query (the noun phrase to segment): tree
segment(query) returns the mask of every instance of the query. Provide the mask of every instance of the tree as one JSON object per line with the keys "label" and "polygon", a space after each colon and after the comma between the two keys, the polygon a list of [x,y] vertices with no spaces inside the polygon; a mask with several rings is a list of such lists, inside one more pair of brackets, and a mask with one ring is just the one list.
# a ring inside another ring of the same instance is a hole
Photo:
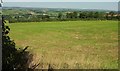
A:
{"label": "tree", "polygon": [[59,19],[62,19],[62,13],[59,13],[58,16]]}
{"label": "tree", "polygon": [[94,18],[98,19],[99,17],[99,13],[97,12],[94,13]]}
{"label": "tree", "polygon": [[78,16],[78,13],[75,11],[74,11],[72,16],[75,18],[79,17]]}
{"label": "tree", "polygon": [[85,12],[80,12],[79,14],[79,18],[84,19],[88,18],[87,17],[87,13]]}
{"label": "tree", "polygon": [[79,18],[82,18],[82,12],[79,13]]}
{"label": "tree", "polygon": [[66,15],[67,18],[72,18],[72,12],[67,12]]}

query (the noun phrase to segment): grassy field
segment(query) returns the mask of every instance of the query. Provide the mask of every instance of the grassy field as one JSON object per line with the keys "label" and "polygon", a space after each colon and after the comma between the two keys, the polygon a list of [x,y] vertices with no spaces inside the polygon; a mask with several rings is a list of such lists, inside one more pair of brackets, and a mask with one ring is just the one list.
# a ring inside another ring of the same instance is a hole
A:
{"label": "grassy field", "polygon": [[68,21],[64,22],[39,22],[23,23],[19,23],[11,24],[9,25],[11,29],[10,36],[15,41],[17,48],[22,48],[26,46],[31,46],[27,49],[34,54],[34,61],[31,63],[42,63],[37,67],[40,68],[48,68],[48,64],[51,64],[52,67],[56,69],[63,68],[71,68],[80,69],[85,68],[83,69],[94,68],[107,68],[113,69],[118,68],[117,59],[118,61],[118,22],[116,21]]}

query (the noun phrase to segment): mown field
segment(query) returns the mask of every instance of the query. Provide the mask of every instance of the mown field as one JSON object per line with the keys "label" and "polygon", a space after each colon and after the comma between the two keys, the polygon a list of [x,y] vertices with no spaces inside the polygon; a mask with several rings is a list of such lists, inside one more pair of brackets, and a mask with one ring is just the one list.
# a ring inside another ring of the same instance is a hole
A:
{"label": "mown field", "polygon": [[9,24],[9,25],[11,29],[10,34],[9,34],[12,39],[14,39],[17,48],[23,48],[26,46],[30,46],[28,49],[30,52],[34,54],[34,61],[31,63],[42,63],[36,68],[48,68],[48,66],[50,63],[52,67],[56,69],[63,68],[71,68],[80,69],[85,68],[83,69],[94,68],[106,68],[113,69],[118,68],[117,59],[118,61],[118,22],[116,21],[68,21],[64,22],[35,22],[19,23],[15,23]]}

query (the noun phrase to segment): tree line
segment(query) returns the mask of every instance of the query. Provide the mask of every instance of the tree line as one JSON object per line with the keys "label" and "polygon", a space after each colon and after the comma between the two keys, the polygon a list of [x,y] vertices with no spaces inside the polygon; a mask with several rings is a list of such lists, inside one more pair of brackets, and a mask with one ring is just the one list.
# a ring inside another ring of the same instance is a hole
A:
{"label": "tree line", "polygon": [[20,14],[6,15],[2,15],[6,18],[5,19],[9,21],[9,23],[20,22],[34,22],[49,21],[66,21],[70,20],[68,21],[73,20],[119,20],[120,18],[120,14],[116,12],[112,11],[108,12],[104,12],[90,11],[78,11],[80,12],[76,11],[72,11],[74,12],[60,12],[56,15],[51,15],[46,13],[38,14]]}

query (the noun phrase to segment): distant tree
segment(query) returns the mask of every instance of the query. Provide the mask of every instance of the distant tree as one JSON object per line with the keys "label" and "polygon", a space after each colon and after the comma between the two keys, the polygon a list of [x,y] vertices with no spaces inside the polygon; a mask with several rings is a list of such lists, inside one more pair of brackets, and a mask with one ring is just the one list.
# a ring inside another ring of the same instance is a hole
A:
{"label": "distant tree", "polygon": [[87,17],[87,13],[86,12],[82,12],[79,14],[79,18],[84,19],[88,18]]}
{"label": "distant tree", "polygon": [[82,13],[80,11],[79,16],[79,18],[82,18]]}
{"label": "distant tree", "polygon": [[75,10],[72,14],[73,18],[77,18],[78,16],[78,14]]}
{"label": "distant tree", "polygon": [[95,12],[94,14],[94,18],[98,19],[99,17],[99,12]]}
{"label": "distant tree", "polygon": [[88,18],[92,19],[93,17],[93,12],[92,11],[90,12],[86,12],[89,14],[86,14]]}
{"label": "distant tree", "polygon": [[62,19],[62,13],[59,13],[58,16],[59,19]]}
{"label": "distant tree", "polygon": [[74,18],[72,16],[72,12],[68,12],[67,14],[66,12],[66,18]]}

